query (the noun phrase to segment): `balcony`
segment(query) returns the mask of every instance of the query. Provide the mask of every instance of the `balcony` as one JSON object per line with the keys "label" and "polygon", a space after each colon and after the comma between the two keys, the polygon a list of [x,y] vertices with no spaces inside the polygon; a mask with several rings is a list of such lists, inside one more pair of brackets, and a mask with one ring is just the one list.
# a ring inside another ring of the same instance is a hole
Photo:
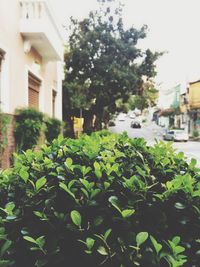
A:
{"label": "balcony", "polygon": [[62,37],[58,27],[57,26],[47,1],[43,0],[24,0],[20,2],[21,9],[20,28],[20,32],[25,40],[23,41],[30,43],[31,46],[36,49],[39,54],[47,61],[59,61],[63,59],[63,48]]}

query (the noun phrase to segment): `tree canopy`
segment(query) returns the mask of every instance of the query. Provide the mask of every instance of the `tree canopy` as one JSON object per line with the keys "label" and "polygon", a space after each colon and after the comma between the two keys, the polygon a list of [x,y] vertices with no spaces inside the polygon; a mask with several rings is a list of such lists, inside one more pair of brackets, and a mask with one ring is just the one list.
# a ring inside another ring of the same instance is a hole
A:
{"label": "tree canopy", "polygon": [[64,118],[73,113],[72,111],[80,108],[89,110],[92,114],[96,115],[96,129],[100,129],[102,120],[103,121],[116,111],[116,102],[119,98],[126,102],[131,94],[138,94],[142,89],[144,78],[148,79],[156,76],[155,63],[160,54],[156,52],[154,53],[149,50],[143,51],[138,47],[138,41],[146,37],[147,25],[137,30],[133,27],[125,29],[122,19],[122,9],[121,4],[113,10],[111,3],[116,1],[100,1],[100,9],[94,12],[90,12],[89,17],[79,21],[71,18],[71,29],[69,38],[69,42],[65,56],[65,73],[66,73],[63,92],[64,110]]}

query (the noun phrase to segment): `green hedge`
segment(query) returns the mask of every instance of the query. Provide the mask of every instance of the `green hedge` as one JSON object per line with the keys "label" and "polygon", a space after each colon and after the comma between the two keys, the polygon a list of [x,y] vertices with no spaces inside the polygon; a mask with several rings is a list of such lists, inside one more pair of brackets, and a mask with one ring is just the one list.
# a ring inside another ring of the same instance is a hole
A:
{"label": "green hedge", "polygon": [[17,155],[13,169],[4,171],[1,175],[0,182],[0,266],[11,266],[20,267],[25,266],[68,267],[94,267],[98,266],[109,267],[120,267],[139,266],[146,267],[173,266],[199,267],[200,258],[200,171],[193,160],[188,164],[185,160],[183,153],[175,153],[170,144],[161,142],[152,147],[147,146],[143,139],[129,139],[126,134],[116,135],[103,131],[90,136],[84,135],[78,140],[58,138],[49,146],[44,145],[41,151],[35,152],[28,150],[25,154]]}
{"label": "green hedge", "polygon": [[48,142],[54,141],[52,140],[56,138],[61,134],[62,123],[61,121],[55,118],[47,118],[45,121],[45,127],[46,125],[45,134],[46,138]]}
{"label": "green hedge", "polygon": [[18,151],[25,150],[33,147],[38,144],[37,143],[43,126],[43,121],[44,117],[43,113],[33,108],[24,108],[16,110],[16,119],[14,132],[17,148]]}
{"label": "green hedge", "polygon": [[60,133],[61,135],[62,121],[59,120],[55,118],[51,118],[46,115],[43,113],[33,108],[24,108],[16,110],[16,119],[14,131],[14,134],[16,142],[17,150],[18,152],[33,148],[37,145],[40,138],[43,133],[44,133],[44,138],[46,138],[47,142],[51,142],[53,139],[57,138]]}

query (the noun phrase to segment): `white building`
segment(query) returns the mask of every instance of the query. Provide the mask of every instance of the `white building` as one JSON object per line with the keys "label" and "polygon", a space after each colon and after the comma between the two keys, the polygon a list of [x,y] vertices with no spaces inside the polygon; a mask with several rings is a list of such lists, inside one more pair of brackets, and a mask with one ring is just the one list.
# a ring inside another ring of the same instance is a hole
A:
{"label": "white building", "polygon": [[47,1],[43,0],[0,0],[0,94],[1,110],[10,114],[14,114],[16,108],[23,107],[32,106],[49,115],[61,119],[62,117],[62,78],[63,42],[59,27],[56,23],[51,9]]}
{"label": "white building", "polygon": [[[48,0],[0,0],[0,110],[7,114],[14,115],[17,108],[29,107],[33,107],[43,112],[51,117],[62,119],[62,99],[63,57],[64,49],[62,36],[60,30],[50,6]],[[14,147],[13,128],[12,123],[8,131],[8,150],[7,161]]]}

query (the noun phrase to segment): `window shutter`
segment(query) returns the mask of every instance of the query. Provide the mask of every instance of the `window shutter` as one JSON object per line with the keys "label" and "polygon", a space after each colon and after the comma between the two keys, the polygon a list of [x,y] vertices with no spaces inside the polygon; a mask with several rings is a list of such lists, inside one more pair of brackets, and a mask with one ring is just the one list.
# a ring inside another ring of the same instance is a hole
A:
{"label": "window shutter", "polygon": [[37,109],[39,108],[39,93],[41,82],[40,80],[33,75],[29,73],[28,84],[29,84],[28,87],[28,102],[30,107],[33,107]]}

